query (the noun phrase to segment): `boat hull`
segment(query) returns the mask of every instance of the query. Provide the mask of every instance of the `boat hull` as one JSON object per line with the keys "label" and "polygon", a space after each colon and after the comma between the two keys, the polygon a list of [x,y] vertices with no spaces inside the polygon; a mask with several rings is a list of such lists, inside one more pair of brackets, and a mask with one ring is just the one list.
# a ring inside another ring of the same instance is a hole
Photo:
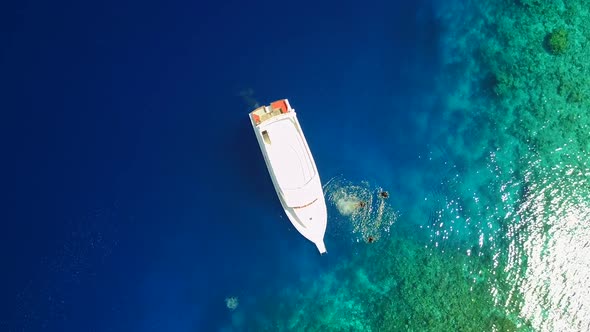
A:
{"label": "boat hull", "polygon": [[321,254],[327,252],[323,240],[327,224],[327,211],[319,174],[314,160],[296,115],[295,110],[290,107],[288,100],[284,99],[273,103],[269,106],[260,107],[250,113],[250,119],[270,176],[284,211],[295,228],[306,238],[315,244]]}

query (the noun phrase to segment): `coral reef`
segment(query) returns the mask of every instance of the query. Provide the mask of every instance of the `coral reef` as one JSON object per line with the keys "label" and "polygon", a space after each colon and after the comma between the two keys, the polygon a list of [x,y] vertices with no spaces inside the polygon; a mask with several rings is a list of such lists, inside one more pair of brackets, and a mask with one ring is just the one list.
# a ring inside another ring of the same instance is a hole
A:
{"label": "coral reef", "polygon": [[237,297],[229,297],[225,299],[226,306],[228,309],[233,311],[234,310],[238,307],[239,303],[239,301]]}
{"label": "coral reef", "polygon": [[568,47],[569,42],[568,41],[568,31],[562,28],[560,28],[546,35],[546,46],[552,54],[559,55],[565,53]]}
{"label": "coral reef", "polygon": [[[441,331],[451,330],[480,331],[528,331],[528,323],[507,312],[519,312],[518,301],[506,299],[508,294],[494,294],[493,289],[505,289],[502,279],[505,275],[501,268],[486,272],[489,263],[484,258],[468,255],[464,252],[457,252],[449,255],[412,241],[392,239],[386,243],[381,241],[379,249],[355,258],[338,266],[304,291],[292,289],[281,295],[297,306],[278,306],[271,315],[283,318],[263,326],[250,322],[250,326],[258,326],[257,330],[288,331],[292,330],[309,331]],[[261,302],[273,302],[271,294]]]}

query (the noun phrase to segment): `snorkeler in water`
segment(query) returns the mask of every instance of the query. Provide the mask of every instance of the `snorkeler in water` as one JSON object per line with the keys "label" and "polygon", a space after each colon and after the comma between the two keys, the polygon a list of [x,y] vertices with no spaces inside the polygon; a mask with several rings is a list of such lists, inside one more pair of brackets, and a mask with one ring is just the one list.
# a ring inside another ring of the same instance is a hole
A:
{"label": "snorkeler in water", "polygon": [[379,197],[381,198],[385,198],[384,199],[389,197],[389,193],[386,191],[382,191],[379,193]]}

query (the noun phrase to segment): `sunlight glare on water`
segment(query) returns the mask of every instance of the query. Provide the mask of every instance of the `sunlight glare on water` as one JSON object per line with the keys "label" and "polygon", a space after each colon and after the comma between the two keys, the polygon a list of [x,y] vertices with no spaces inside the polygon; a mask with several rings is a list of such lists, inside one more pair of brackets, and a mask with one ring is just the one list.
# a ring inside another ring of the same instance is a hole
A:
{"label": "sunlight glare on water", "polygon": [[[590,317],[585,313],[590,312],[590,290],[587,286],[590,275],[590,208],[587,198],[589,169],[566,168],[553,167],[550,172],[559,174],[552,179],[547,173],[542,173],[541,179],[531,183],[524,201],[518,211],[519,222],[513,224],[507,235],[511,240],[506,271],[514,280],[511,297],[521,294],[522,298],[521,317],[529,321],[535,329],[545,331],[590,331]],[[526,175],[527,181],[532,181],[533,172],[529,171]],[[538,166],[539,162],[535,162],[532,167]]]}

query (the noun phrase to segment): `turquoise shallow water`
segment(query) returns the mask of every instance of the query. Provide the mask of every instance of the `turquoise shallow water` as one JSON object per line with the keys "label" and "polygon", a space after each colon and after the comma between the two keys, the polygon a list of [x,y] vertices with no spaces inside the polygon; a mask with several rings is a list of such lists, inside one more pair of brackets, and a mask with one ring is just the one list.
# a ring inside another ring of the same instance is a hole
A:
{"label": "turquoise shallow water", "polygon": [[[349,169],[323,180],[330,214],[327,242],[340,242],[338,261],[311,277],[283,286],[277,285],[262,295],[244,299],[244,304],[231,311],[230,320],[222,330],[386,331],[590,331],[590,134],[588,70],[590,28],[588,9],[575,0],[545,5],[535,1],[467,1],[438,7],[437,17],[445,29],[441,46],[444,51],[443,70],[433,80],[437,83],[419,98],[421,107],[408,112],[412,131],[425,148],[408,153],[409,159],[390,166],[379,147],[365,149],[358,168],[381,170],[364,176]],[[548,42],[559,28],[568,32],[564,53],[555,51]],[[390,134],[391,144],[402,146],[411,135]],[[377,194],[386,189],[391,197],[382,200]],[[382,114],[384,122],[397,120]]]}

